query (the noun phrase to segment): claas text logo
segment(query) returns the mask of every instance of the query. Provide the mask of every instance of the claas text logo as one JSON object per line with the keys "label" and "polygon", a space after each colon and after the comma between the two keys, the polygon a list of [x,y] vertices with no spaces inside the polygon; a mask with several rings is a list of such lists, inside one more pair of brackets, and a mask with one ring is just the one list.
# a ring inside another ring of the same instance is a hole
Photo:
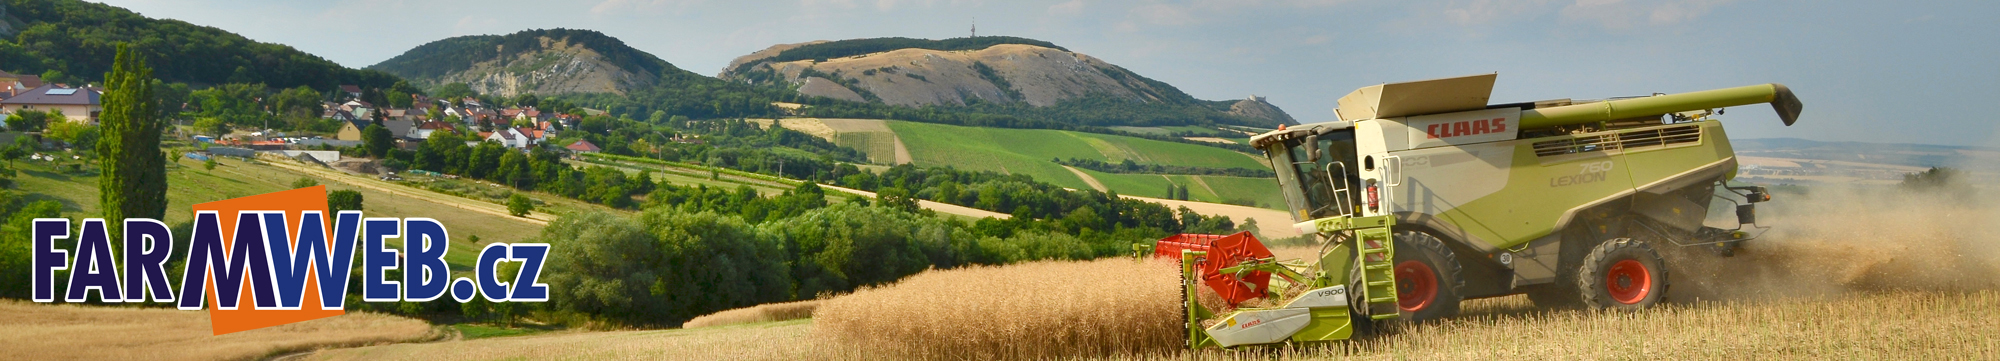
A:
{"label": "claas text logo", "polygon": [[[327,212],[324,185],[194,205],[194,228],[190,238],[177,243],[166,224],[154,219],[123,219],[121,257],[114,258],[108,221],[100,218],[85,219],[74,236],[68,218],[34,219],[32,244],[33,300],[39,302],[87,302],[93,294],[106,303],[169,302],[184,310],[209,309],[213,334],[218,335],[344,314],[351,270],[358,265],[362,298],[366,302],[429,302],[447,295],[463,303],[479,296],[494,302],[545,302],[549,297],[548,285],[537,282],[549,245],[525,243],[486,245],[479,254],[473,276],[451,279],[446,259],[449,233],[436,219],[363,217],[360,211]],[[184,272],[168,275],[167,263],[176,244],[186,251]],[[519,262],[519,272],[510,280],[501,280],[497,268],[503,262]],[[67,286],[57,291],[54,283],[58,270],[68,270]],[[74,238],[75,249],[57,249],[55,240]],[[387,247],[386,239],[402,239],[401,249]],[[401,270],[400,280],[386,277],[389,270]]]}

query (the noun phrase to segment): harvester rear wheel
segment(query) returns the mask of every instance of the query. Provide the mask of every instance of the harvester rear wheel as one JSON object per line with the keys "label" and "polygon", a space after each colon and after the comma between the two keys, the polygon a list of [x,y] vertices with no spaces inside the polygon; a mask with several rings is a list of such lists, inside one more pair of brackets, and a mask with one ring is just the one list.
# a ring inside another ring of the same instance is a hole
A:
{"label": "harvester rear wheel", "polygon": [[1597,246],[1584,261],[1578,276],[1578,285],[1585,304],[1594,309],[1636,310],[1647,308],[1664,301],[1668,288],[1668,272],[1664,259],[1645,242],[1631,239],[1613,239]]}
{"label": "harvester rear wheel", "polygon": [[1398,304],[1401,319],[1411,321],[1428,321],[1458,314],[1462,293],[1463,281],[1460,264],[1456,261],[1455,254],[1439,239],[1423,232],[1401,232],[1395,238],[1394,272],[1396,276]]}

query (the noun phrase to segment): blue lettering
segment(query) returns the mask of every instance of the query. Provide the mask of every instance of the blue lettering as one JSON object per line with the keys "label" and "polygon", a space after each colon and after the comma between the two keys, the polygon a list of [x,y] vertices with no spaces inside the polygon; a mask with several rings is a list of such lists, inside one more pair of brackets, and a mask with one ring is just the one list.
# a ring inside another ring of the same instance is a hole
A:
{"label": "blue lettering", "polygon": [[385,270],[399,269],[399,252],[385,247],[384,238],[401,237],[400,222],[395,218],[367,218],[365,222],[364,233],[363,278],[363,292],[364,300],[370,302],[394,302],[400,300],[400,282],[384,280]]}
{"label": "blue lettering", "polygon": [[525,261],[516,276],[514,283],[514,289],[509,298],[510,301],[521,302],[542,302],[548,300],[548,284],[537,283],[539,273],[543,265],[543,261],[550,246],[545,244],[515,244],[511,246],[512,259]]}
{"label": "blue lettering", "polygon": [[172,252],[173,236],[166,225],[156,220],[146,219],[126,219],[124,225],[124,278],[125,294],[128,302],[147,302],[147,298],[160,302],[175,302],[174,292],[166,274],[166,265]]}
{"label": "blue lettering", "polygon": [[[236,225],[236,235],[225,258],[218,216],[215,211],[201,211],[196,214],[195,228],[189,242],[189,257],[183,274],[178,308],[184,310],[199,310],[203,299],[207,297],[208,285],[200,282],[212,281],[217,308],[223,310],[236,310],[247,272],[253,284],[271,284],[268,258],[252,256],[265,254],[260,233],[262,227],[256,213],[242,212]],[[252,287],[257,307],[275,306],[275,299],[266,287]]]}
{"label": "blue lettering", "polygon": [[70,235],[70,220],[58,218],[33,219],[33,254],[31,260],[33,273],[32,288],[34,302],[53,302],[54,272],[60,270],[68,270],[68,250],[56,249],[53,244],[55,239],[67,239]]}
{"label": "blue lettering", "polygon": [[403,274],[403,282],[406,286],[404,300],[418,302],[432,301],[440,297],[449,289],[449,267],[443,258],[449,250],[447,232],[444,226],[434,220],[426,218],[406,218],[404,224],[406,233],[404,237],[405,261],[406,268]]}
{"label": "blue lettering", "polygon": [[508,297],[508,283],[499,281],[497,273],[497,263],[505,261],[509,256],[509,248],[506,244],[497,242],[486,245],[477,260],[475,271],[480,295],[492,302],[505,302]]}
{"label": "blue lettering", "polygon": [[113,255],[104,220],[100,218],[84,219],[81,235],[78,240],[78,258],[70,273],[68,288],[66,294],[66,302],[85,302],[91,290],[98,290],[101,302],[122,302],[124,298],[120,292],[119,275]]}

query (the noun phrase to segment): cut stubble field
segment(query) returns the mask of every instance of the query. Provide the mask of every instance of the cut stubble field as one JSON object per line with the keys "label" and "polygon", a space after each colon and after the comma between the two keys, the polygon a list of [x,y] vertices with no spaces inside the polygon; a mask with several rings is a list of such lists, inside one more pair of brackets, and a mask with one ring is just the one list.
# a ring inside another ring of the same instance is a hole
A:
{"label": "cut stubble field", "polygon": [[170,308],[141,308],[34,304],[0,300],[0,358],[31,360],[103,360],[118,359],[141,360],[243,360],[264,358],[280,354],[334,347],[346,347],[426,341],[440,338],[444,334],[423,321],[379,314],[351,312],[341,316],[215,336],[211,335],[208,312],[174,310]]}

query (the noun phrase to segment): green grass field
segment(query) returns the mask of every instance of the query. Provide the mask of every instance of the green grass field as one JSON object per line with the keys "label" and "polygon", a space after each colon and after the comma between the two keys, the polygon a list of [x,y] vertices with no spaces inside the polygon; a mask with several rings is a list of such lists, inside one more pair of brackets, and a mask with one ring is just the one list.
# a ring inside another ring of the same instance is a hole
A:
{"label": "green grass field", "polygon": [[1134,174],[1115,174],[1083,170],[1108,188],[1125,195],[1159,198],[1165,198],[1168,184],[1184,185],[1188,186],[1190,200],[1215,203],[1225,203],[1232,200],[1249,200],[1255,206],[1266,208],[1281,208],[1283,201],[1274,179],[1214,176]]}
{"label": "green grass field", "polygon": [[[933,166],[950,166],[962,169],[995,171],[1013,174],[1024,174],[1049,183],[1076,189],[1091,189],[1090,185],[1051,160],[1058,158],[1090,159],[1111,162],[1130,160],[1144,164],[1166,164],[1208,167],[1266,168],[1253,156],[1218,148],[1129,137],[1064,131],[968,127],[897,121],[889,121],[889,125],[903,141],[918,165]],[[1107,179],[1102,173],[1090,172],[1109,189],[1125,194],[1157,197],[1163,195],[1167,182],[1158,175],[1115,175]],[[1198,199],[1217,202],[1250,190],[1218,191],[1225,195],[1219,197],[1213,194]]]}

